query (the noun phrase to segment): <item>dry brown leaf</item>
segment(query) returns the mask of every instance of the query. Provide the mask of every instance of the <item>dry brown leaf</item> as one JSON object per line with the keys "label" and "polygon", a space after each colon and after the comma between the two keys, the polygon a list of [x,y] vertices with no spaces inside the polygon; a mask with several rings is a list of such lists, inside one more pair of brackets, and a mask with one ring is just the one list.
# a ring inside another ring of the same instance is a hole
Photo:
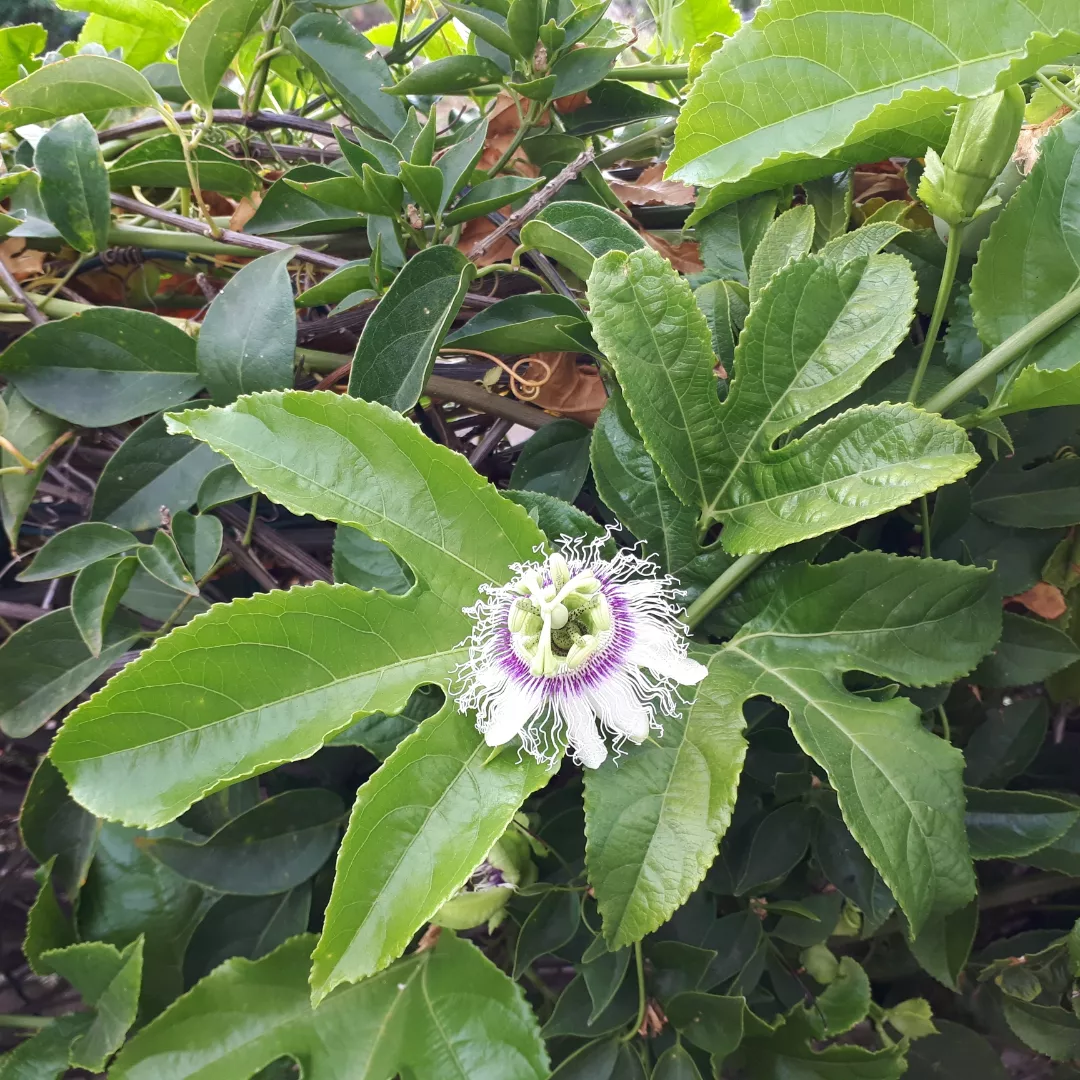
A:
{"label": "dry brown leaf", "polygon": [[556,99],[553,103],[557,112],[562,115],[569,115],[592,103],[587,91],[581,91],[574,94],[569,95]]}
{"label": "dry brown leaf", "polygon": [[[520,120],[517,109],[508,94],[501,92],[496,100],[496,103],[488,114],[488,135],[483,152],[478,162],[477,167],[486,171],[491,169],[499,160],[514,138],[520,126]],[[524,151],[518,147],[507,166],[513,166],[513,170],[522,176],[535,177],[540,175],[540,169],[529,162]]]}
{"label": "dry brown leaf", "polygon": [[1064,595],[1058,587],[1046,582],[1041,581],[1024,593],[1008,598],[1006,600],[1020,604],[1037,615],[1049,620],[1055,620],[1065,613],[1067,605]]}
{"label": "dry brown leaf", "polygon": [[[594,425],[607,399],[607,393],[598,370],[590,366],[578,366],[575,353],[568,352],[538,353],[537,358],[549,366],[550,375],[535,395],[524,399],[550,412],[576,420],[590,427]],[[523,366],[522,377],[530,382],[544,379],[545,371],[543,364],[531,362]]]}
{"label": "dry brown leaf", "polygon": [[26,249],[26,239],[22,237],[9,237],[0,244],[0,259],[17,280],[22,280],[39,275],[43,272],[45,253],[34,249]]}
{"label": "dry brown leaf", "polygon": [[[464,224],[457,246],[462,253],[469,255],[475,245],[495,230],[497,226],[486,217],[471,219]],[[500,262],[507,262],[512,256],[516,246],[508,236],[504,236],[489,250],[471,260],[478,266],[485,266]],[[506,216],[510,213],[510,207],[504,207],[501,212]]]}
{"label": "dry brown leaf", "polygon": [[1022,126],[1013,158],[1025,175],[1029,174],[1039,158],[1041,140],[1049,131],[1071,113],[1072,109],[1063,104],[1060,109],[1040,124]]}
{"label": "dry brown leaf", "polygon": [[231,216],[228,228],[233,231],[242,231],[244,227],[253,217],[263,198],[263,191],[258,189],[241,198]]}
{"label": "dry brown leaf", "polygon": [[642,238],[655,250],[669,260],[676,270],[682,273],[694,273],[702,271],[705,267],[699,256],[699,244],[693,241],[684,241],[674,244],[661,237],[639,228]]}
{"label": "dry brown leaf", "polygon": [[637,206],[660,205],[671,205],[680,206],[694,203],[695,198],[694,189],[680,182],[663,179],[665,163],[658,163],[645,169],[635,181],[609,180],[609,186],[613,193],[625,203]]}

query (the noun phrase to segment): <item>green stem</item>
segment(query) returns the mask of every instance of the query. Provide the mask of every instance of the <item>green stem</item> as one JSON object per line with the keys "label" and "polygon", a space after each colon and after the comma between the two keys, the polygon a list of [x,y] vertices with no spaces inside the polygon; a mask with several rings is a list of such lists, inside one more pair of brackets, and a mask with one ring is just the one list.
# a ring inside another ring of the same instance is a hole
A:
{"label": "green stem", "polygon": [[546,102],[531,102],[529,107],[513,138],[497,162],[486,174],[490,177],[495,177],[510,162],[529,132],[533,124],[544,108]]}
{"label": "green stem", "polygon": [[614,67],[604,78],[620,81],[633,82],[657,82],[665,80],[684,80],[688,78],[689,64],[643,64],[634,66]]}
{"label": "green stem", "polygon": [[[193,144],[182,127],[175,119],[170,107],[166,103],[159,111],[172,134],[179,140],[191,191],[201,216],[215,239],[220,235],[220,229],[204,201],[198,175],[197,165],[192,153]],[[204,131],[212,122],[212,114],[204,119],[200,129]],[[201,131],[196,136],[196,140],[201,137]]]}
{"label": "green stem", "polygon": [[258,492],[252,495],[247,523],[243,537],[241,541],[242,546],[246,548],[251,545],[256,518],[258,499]]}
{"label": "green stem", "polygon": [[45,1028],[53,1022],[55,1018],[29,1015],[11,1014],[0,1014],[0,1028],[9,1028],[29,1030],[36,1030]]}
{"label": "green stem", "polygon": [[919,392],[950,301],[954,281],[959,262],[962,238],[965,227],[965,222],[951,226],[947,244],[945,263],[930,322],[923,345],[921,354],[908,396],[908,402],[917,405]]}
{"label": "green stem", "polygon": [[1011,363],[1021,358],[1035,345],[1080,314],[1080,288],[1076,288],[988,353],[926,402],[922,407],[929,412],[943,413],[975,389],[986,379],[997,374]]}
{"label": "green stem", "polygon": [[942,728],[942,736],[946,742],[951,742],[951,728],[947,713],[943,705],[937,706],[937,712]]}
{"label": "green stem", "polygon": [[622,1038],[622,1042],[629,1042],[640,1030],[644,1021],[647,1003],[642,951],[641,942],[637,940],[634,945],[639,998],[638,1011],[634,1023]]}
{"label": "green stem", "polygon": [[274,55],[274,42],[278,32],[284,8],[283,0],[274,0],[267,22],[260,55],[257,59],[255,69],[245,99],[244,114],[251,116],[258,112],[269,75],[270,65]]}
{"label": "green stem", "polygon": [[771,555],[771,552],[748,554],[741,556],[724,571],[688,608],[685,615],[685,622],[691,630],[695,629],[710,612],[761,565]]}
{"label": "green stem", "polygon": [[594,161],[597,166],[603,168],[624,159],[632,159],[651,156],[663,140],[675,131],[676,121],[672,120],[663,123],[637,136],[609,148],[596,156]]}
{"label": "green stem", "polygon": [[152,248],[196,254],[252,257],[253,249],[223,243],[206,236],[195,233],[182,233],[150,228],[122,225],[110,226],[108,239],[110,246]]}
{"label": "green stem", "polygon": [[920,510],[922,530],[923,548],[923,558],[931,558],[931,525],[929,509],[928,497],[924,495],[920,499]]}
{"label": "green stem", "polygon": [[1036,72],[1036,77],[1040,84],[1048,90],[1072,110],[1075,111],[1080,111],[1080,103],[1074,99],[1057,83],[1040,72]]}
{"label": "green stem", "polygon": [[528,277],[540,285],[541,291],[548,292],[553,291],[549,283],[540,275],[527,268],[521,266],[501,263],[494,263],[479,269],[475,276],[475,281],[490,274],[505,272],[516,273]]}

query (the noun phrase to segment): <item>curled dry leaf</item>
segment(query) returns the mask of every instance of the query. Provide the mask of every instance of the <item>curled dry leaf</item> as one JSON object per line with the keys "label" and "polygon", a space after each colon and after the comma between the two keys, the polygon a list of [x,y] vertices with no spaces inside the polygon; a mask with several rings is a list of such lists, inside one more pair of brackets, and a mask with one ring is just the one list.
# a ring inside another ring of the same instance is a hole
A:
{"label": "curled dry leaf", "polygon": [[1057,586],[1041,581],[1030,589],[1023,593],[1007,598],[1007,602],[1011,601],[1020,604],[1035,614],[1048,620],[1054,620],[1062,616],[1067,609],[1067,603],[1061,590]]}
{"label": "curled dry leaf", "polygon": [[11,237],[0,243],[0,259],[17,280],[22,280],[39,275],[43,272],[45,253],[37,250],[26,250],[26,239],[21,237]]}
{"label": "curled dry leaf", "polygon": [[1063,104],[1054,114],[1039,124],[1025,125],[1021,129],[1013,159],[1025,175],[1029,174],[1039,158],[1041,140],[1051,129],[1072,113],[1072,109]]}
{"label": "curled dry leaf", "polygon": [[248,195],[243,196],[236,204],[229,221],[229,229],[233,231],[241,231],[254,215],[263,199],[263,192],[257,189]]}
{"label": "curled dry leaf", "polygon": [[543,363],[532,362],[524,367],[523,378],[529,381],[540,381],[549,370],[547,378],[533,396],[524,398],[549,412],[574,419],[588,426],[595,423],[607,399],[607,393],[598,370],[592,366],[582,366],[577,363],[575,354],[570,352],[539,353],[536,359]]}
{"label": "curled dry leaf", "polygon": [[557,112],[562,115],[567,115],[576,112],[592,102],[587,91],[581,91],[576,93],[556,99],[553,104]]}
{"label": "curled dry leaf", "polygon": [[693,203],[695,196],[693,188],[680,182],[663,179],[665,163],[658,163],[645,169],[635,181],[609,180],[609,186],[614,194],[623,202],[633,206],[667,205],[681,206]]}

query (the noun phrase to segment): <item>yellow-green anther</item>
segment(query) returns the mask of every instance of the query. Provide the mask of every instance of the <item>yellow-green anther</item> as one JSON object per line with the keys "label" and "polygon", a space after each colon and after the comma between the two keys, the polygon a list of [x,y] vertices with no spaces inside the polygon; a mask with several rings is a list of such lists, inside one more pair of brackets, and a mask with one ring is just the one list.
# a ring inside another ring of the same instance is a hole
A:
{"label": "yellow-green anther", "polygon": [[552,582],[556,590],[562,589],[571,579],[571,572],[565,557],[557,553],[548,558],[548,566],[551,576]]}
{"label": "yellow-green anther", "polygon": [[1013,155],[1023,121],[1026,104],[1025,96],[1020,86],[1013,86],[1003,91],[963,103],[957,109],[947,146],[940,157],[932,150],[926,152],[924,174],[919,186],[919,197],[931,212],[953,226],[969,221],[994,204],[987,196],[992,186]]}
{"label": "yellow-green anther", "polygon": [[522,633],[532,635],[538,634],[544,624],[538,608],[529,601],[523,599],[516,602],[511,610],[509,621],[509,628],[512,633]]}
{"label": "yellow-green anther", "polygon": [[612,620],[610,606],[604,596],[601,594],[596,597],[596,602],[589,612],[589,619],[594,633],[603,633],[609,631],[612,626]]}
{"label": "yellow-green anther", "polygon": [[597,650],[598,646],[597,638],[591,634],[587,634],[575,641],[568,651],[565,664],[572,670],[576,670],[585,664]]}

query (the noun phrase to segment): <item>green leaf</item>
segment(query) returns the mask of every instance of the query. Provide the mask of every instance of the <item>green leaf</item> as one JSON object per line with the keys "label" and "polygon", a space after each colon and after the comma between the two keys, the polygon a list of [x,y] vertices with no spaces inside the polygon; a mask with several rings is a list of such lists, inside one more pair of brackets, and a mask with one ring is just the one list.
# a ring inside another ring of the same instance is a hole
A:
{"label": "green leaf", "polygon": [[[821,566],[794,566],[778,583],[772,600],[710,661],[707,682],[715,709],[732,725],[742,725],[742,703],[756,695],[771,697],[789,711],[792,730],[803,749],[827,771],[846,823],[904,909],[916,933],[932,914],[962,907],[975,891],[963,825],[962,754],[922,728],[919,709],[902,696],[879,702],[846,691],[842,675],[857,670],[916,687],[951,681],[968,672],[996,638],[1000,604],[989,573],[972,567],[864,552]],[[812,640],[814,662],[809,666],[804,658]]]}
{"label": "green leaf", "polygon": [[588,1043],[566,1058],[551,1075],[551,1080],[646,1080],[640,1059],[632,1048],[617,1038],[609,1038]]}
{"label": "green leaf", "polygon": [[842,956],[839,962],[839,970],[837,976],[816,999],[815,1006],[820,1012],[825,1024],[825,1033],[829,1036],[840,1035],[850,1030],[865,1019],[871,1005],[871,988],[869,979],[864,969],[852,957]]}
{"label": "green leaf", "polygon": [[[470,626],[460,610],[476,601],[480,584],[504,582],[510,564],[529,558],[543,536],[523,511],[505,500],[458,455],[429,441],[411,423],[381,406],[327,393],[288,392],[245,397],[227,408],[190,411],[170,420],[175,430],[193,432],[233,458],[242,473],[291,510],[360,527],[408,561],[423,586],[400,598],[322,584],[223,604],[160,641],[116,677],[105,690],[70,716],[52,752],[78,800],[105,816],[158,825],[172,819],[203,795],[282,762],[310,755],[360,711],[398,711],[418,683],[444,683],[463,653],[457,647]],[[136,727],[115,711],[116,695],[125,695],[125,711],[143,717]],[[226,695],[213,671],[235,670]],[[290,663],[281,665],[282,650],[289,650]]]}
{"label": "green leaf", "polygon": [[700,245],[701,258],[707,270],[745,285],[749,285],[749,273],[754,253],[774,218],[778,202],[777,192],[767,192],[729,205],[701,219],[695,227],[695,235]]}
{"label": "green leaf", "polygon": [[660,255],[648,251],[602,256],[589,280],[590,316],[598,342],[617,372],[634,421],[676,496],[703,515],[703,523],[723,522],[722,544],[731,553],[769,550],[836,529],[901,505],[967,472],[978,460],[960,429],[905,405],[864,406],[840,415],[778,450],[773,443],[849,393],[889,357],[906,332],[914,304],[914,279],[902,259],[886,255],[863,257],[837,267],[825,256],[806,257],[788,266],[773,279],[750,314],[736,350],[736,372],[725,402],[718,401],[709,330],[689,287]]}
{"label": "green leaf", "polygon": [[243,267],[214,299],[205,317],[198,337],[197,364],[200,375],[217,404],[227,404],[241,394],[288,387],[292,384],[296,337],[296,317],[291,282],[287,267],[294,251],[286,249],[257,259]]}
{"label": "green leaf", "polygon": [[189,987],[231,957],[241,956],[249,960],[256,960],[272,952],[289,939],[305,931],[309,923],[312,894],[310,883],[284,893],[261,897],[223,896],[208,911],[193,934],[184,957],[184,981]]}
{"label": "green leaf", "polygon": [[81,636],[68,607],[48,613],[23,626],[0,645],[0,730],[14,738],[26,738],[104,673],[119,656],[132,646],[140,635],[138,625],[127,617],[114,618],[105,634],[101,653],[96,658],[91,654]]}
{"label": "green leaf", "polygon": [[[869,10],[855,0],[786,0],[758,10],[755,18],[710,58],[691,90],[677,127],[675,148],[669,163],[669,175],[692,184],[732,184],[763,171],[843,154],[851,144],[877,140],[883,151],[857,160],[874,161],[905,151],[891,133],[936,121],[947,106],[1029,77],[1039,68],[1080,48],[1080,24],[1071,0],[1046,0],[1035,8],[1020,0],[1004,0],[991,20],[963,19],[942,21],[936,0],[915,0],[901,9]],[[901,40],[909,45],[898,54],[891,46]]]}
{"label": "green leaf", "polygon": [[186,401],[200,391],[204,382],[196,370],[196,348],[194,340],[171,323],[150,312],[102,306],[33,328],[10,345],[0,357],[0,372],[32,403],[55,416],[84,427],[109,427]]}
{"label": "green leaf", "polygon": [[596,259],[610,251],[630,252],[646,248],[645,242],[633,228],[611,211],[593,204],[566,200],[555,202],[545,207],[523,226],[520,233],[521,247],[526,250],[537,250],[555,259],[583,280],[589,277]]}
{"label": "green leaf", "polygon": [[621,949],[614,952],[606,951],[596,958],[581,964],[581,972],[586,984],[592,1003],[590,1021],[595,1021],[611,1003],[623,983],[632,953],[630,949]]}
{"label": "green leaf", "polygon": [[177,63],[180,80],[191,98],[205,110],[211,113],[221,81],[246,38],[258,29],[263,15],[270,5],[270,0],[211,0],[200,8],[185,30],[177,51]]}
{"label": "green leaf", "polygon": [[909,1070],[905,1075],[908,1080],[938,1080],[943,1077],[980,1077],[984,1080],[1008,1080],[1010,1074],[1005,1070],[998,1052],[983,1036],[966,1026],[935,1017],[934,1022],[939,1030],[937,1034],[915,1040],[909,1050]]}
{"label": "green leaf", "polygon": [[1038,697],[1012,701],[1007,705],[988,711],[986,718],[974,731],[964,747],[965,763],[965,782],[970,785],[987,788],[1003,787],[1016,776],[1023,773],[1035,758],[1045,741],[1049,723],[1049,705],[1045,698]]}
{"label": "green leaf", "polygon": [[505,15],[508,5],[498,4],[489,5],[483,4],[450,3],[443,5],[476,36],[502,53],[512,56],[520,56],[518,49],[508,31]]}
{"label": "green leaf", "polygon": [[103,523],[87,522],[72,526],[53,536],[37,551],[32,564],[18,576],[18,580],[25,582],[45,580],[74,573],[102,559],[134,549],[140,543],[132,533]]}
{"label": "green leaf", "polygon": [[514,176],[499,176],[481,182],[472,187],[443,217],[443,224],[452,226],[497,210],[508,204],[513,204],[545,183],[542,175],[534,179]]}
{"label": "green leaf", "polygon": [[1080,1057],[1080,1020],[1072,1013],[1058,1006],[1042,1005],[1024,1001],[1005,995],[1002,999],[1002,1007],[1006,1021],[1014,1033],[1031,1048],[1055,1061],[1071,1061]]}
{"label": "green leaf", "polygon": [[851,216],[853,195],[851,170],[846,170],[814,181],[808,181],[804,187],[808,202],[812,206],[815,216],[814,250],[819,250],[833,240],[846,235]]}
{"label": "green leaf", "polygon": [[72,902],[84,882],[95,848],[100,822],[71,799],[61,775],[48,757],[43,757],[34,773],[24,799],[19,818],[19,829],[23,844],[36,861],[43,864],[54,858],[53,879],[61,894]]}
{"label": "green leaf", "polygon": [[734,367],[736,344],[746,320],[749,308],[748,289],[736,282],[715,279],[696,289],[694,294],[696,302],[705,316],[710,333],[713,352],[726,373]]}
{"label": "green leaf", "polygon": [[460,55],[445,57],[431,62],[411,71],[402,79],[385,91],[397,95],[415,95],[456,94],[482,86],[500,84],[505,77],[504,72],[491,60],[486,57],[477,55]]}
{"label": "green leaf", "polygon": [[83,115],[73,115],[60,120],[43,134],[34,151],[34,164],[41,178],[39,193],[46,213],[63,238],[78,251],[85,253],[104,250],[108,245],[108,233],[111,221],[108,177],[95,129]]}
{"label": "green leaf", "polygon": [[80,571],[72,588],[71,603],[72,618],[92,656],[98,658],[104,648],[104,636],[118,605],[132,578],[138,565],[138,560],[131,556],[117,556],[93,564]]}
{"label": "green leaf", "polygon": [[252,896],[286,892],[305,882],[321,868],[336,846],[345,808],[338,796],[322,788],[290,790],[260,803],[236,817],[204,841],[196,842],[173,837],[147,838],[138,846],[183,877],[215,892]]}
{"label": "green leaf", "polygon": [[784,804],[768,812],[754,829],[735,890],[739,896],[764,888],[768,884],[784,877],[801,861],[809,844],[812,824],[799,802]]}
{"label": "green leaf", "polygon": [[63,10],[91,13],[110,20],[155,31],[169,38],[169,43],[174,44],[180,39],[187,22],[172,5],[156,0],[56,0],[56,6]]}
{"label": "green leaf", "polygon": [[661,117],[673,117],[678,115],[678,107],[675,102],[644,92],[627,83],[612,79],[606,79],[589,88],[588,103],[563,118],[566,132],[573,136],[584,137],[638,121]]}
{"label": "green leaf", "polygon": [[97,852],[79,899],[79,932],[86,938],[126,948],[143,935],[144,951],[142,1013],[146,1019],[158,1013],[183,991],[182,964],[188,940],[214,899],[141,851],[134,841],[144,834],[107,822],[100,830]]}
{"label": "green leaf", "polygon": [[[573,979],[560,996],[554,1010],[544,1026],[543,1033],[546,1038],[568,1035],[584,1037],[596,1037],[627,1026],[636,1013],[638,995],[635,980],[625,980],[611,1003],[595,1020],[590,1019],[591,999],[584,977],[580,974]],[[586,1071],[583,1076],[593,1076]],[[580,1076],[581,1072],[570,1074]]]}
{"label": "green leaf", "polygon": [[581,897],[575,890],[553,888],[544,894],[532,909],[522,924],[516,943],[513,968],[513,977],[519,980],[537,959],[550,954],[556,954],[574,938],[582,924]]}
{"label": "green leaf", "polygon": [[611,23],[604,19],[595,31],[587,35],[578,48],[564,50],[551,66],[550,73],[556,80],[546,95],[555,98],[572,95],[589,89],[600,82],[610,71],[621,53],[632,45],[637,33],[629,27]]}
{"label": "green leaf", "polygon": [[335,581],[349,584],[364,590],[380,589],[391,594],[403,594],[412,586],[412,577],[408,570],[387,546],[372,539],[360,530],[346,526],[339,526],[335,532],[333,555],[333,569]]}
{"label": "green leaf", "polygon": [[88,1013],[72,1013],[55,1018],[47,1027],[0,1058],[0,1079],[5,1080],[58,1080],[70,1072],[70,1048],[72,1041],[86,1030],[92,1022],[92,1016]]}
{"label": "green leaf", "polygon": [[703,1080],[692,1057],[682,1046],[677,1044],[671,1047],[660,1056],[652,1073],[652,1080]]}
{"label": "green leaf", "polygon": [[251,235],[302,236],[317,233],[335,232],[363,227],[365,223],[364,218],[351,209],[322,202],[296,189],[290,182],[310,183],[339,177],[335,171],[321,165],[299,165],[271,185],[254,215],[244,228]]}
{"label": "green leaf", "polygon": [[965,822],[973,859],[1021,858],[1051,844],[1062,837],[1080,820],[1080,808],[1054,796],[1028,791],[990,791],[969,787],[966,791],[967,807]]}
{"label": "green leaf", "polygon": [[646,544],[648,550],[657,556],[662,567],[677,578],[692,600],[733,561],[720,547],[704,552],[699,542],[699,531],[695,512],[680,502],[647,452],[620,393],[615,392],[603,410],[593,431],[591,447],[591,465],[599,494],[621,523]]}
{"label": "green leaf", "polygon": [[[0,399],[4,402],[6,422],[0,433],[25,457],[33,461],[46,450],[64,430],[63,423],[36,408],[13,387],[9,387]],[[48,463],[44,462],[30,473],[0,473],[0,517],[11,547],[15,548],[23,519],[33,500],[39,482]],[[0,469],[14,468],[22,464],[5,450],[0,449]]]}
{"label": "green leaf", "polygon": [[[1023,411],[1061,406],[1080,405],[1080,364],[1071,367],[1046,370],[1036,366],[1029,366],[1022,370],[1008,392],[1007,399],[993,410],[995,415],[1001,416]],[[1067,323],[1061,330],[1050,337],[1066,340],[1069,336],[1064,332],[1073,324]]]}
{"label": "green leaf", "polygon": [[401,743],[370,781],[360,789],[339,854],[333,893],[327,910],[324,930],[314,954],[311,978],[313,998],[318,1003],[340,983],[357,981],[380,970],[403,952],[413,935],[457,891],[508,826],[525,797],[545,784],[557,766],[539,764],[527,756],[520,764],[508,754],[484,764],[492,753],[470,722],[449,705]]}
{"label": "green leaf", "polygon": [[118,955],[119,967],[106,986],[89,1003],[95,1006],[94,1020],[86,1032],[73,1041],[71,1048],[71,1064],[94,1072],[101,1072],[109,1058],[119,1049],[136,1018],[142,979],[144,940],[140,937]]}
{"label": "green leaf", "polygon": [[749,303],[753,305],[763,289],[777,273],[791,262],[807,255],[810,251],[815,234],[816,220],[814,209],[808,204],[791,208],[772,221],[755,249],[749,270]]}
{"label": "green leaf", "polygon": [[697,687],[682,689],[688,703],[677,717],[667,718],[659,745],[631,746],[619,761],[611,760],[586,774],[585,793],[588,873],[598,904],[609,949],[624,947],[660,927],[697,887],[716,856],[720,840],[729,823],[746,748],[743,733],[746,724],[739,709],[727,710],[722,672],[718,680],[714,672],[719,653],[709,660],[709,673]]}
{"label": "green leaf", "polygon": [[2,98],[7,107],[0,107],[0,127],[6,130],[29,124],[38,124],[78,113],[91,113],[119,108],[157,108],[159,98],[143,75],[120,61],[100,55],[80,54],[42,67],[3,90]]}
{"label": "green leaf", "polygon": [[[193,439],[169,435],[162,413],[147,420],[131,434],[109,460],[101,474],[91,509],[93,518],[133,531],[145,530],[161,525],[161,507],[171,513],[191,506],[195,501],[204,478],[222,464],[222,458]],[[192,402],[189,408],[201,408],[202,402]]]}
{"label": "green leaf", "polygon": [[465,325],[447,336],[444,344],[510,355],[529,355],[546,351],[591,351],[596,348],[592,343],[585,315],[573,300],[560,294],[528,293],[501,300],[472,317]]}
{"label": "green leaf", "polygon": [[574,420],[563,418],[541,427],[523,445],[510,479],[510,487],[514,489],[536,491],[570,502],[578,497],[589,470],[591,432],[586,426]]}
{"label": "green leaf", "polygon": [[410,411],[420,397],[444,338],[475,275],[475,266],[454,247],[439,245],[425,249],[409,260],[366,323],[355,351],[348,391],[351,396],[380,402],[400,412]]}
{"label": "green leaf", "polygon": [[193,515],[185,511],[179,511],[172,519],[171,532],[177,548],[184,562],[196,580],[200,580],[208,574],[218,557],[222,543],[223,529],[220,519],[212,515]]}
{"label": "green leaf", "polygon": [[200,513],[204,514],[208,511],[220,506],[254,494],[255,490],[243,478],[233,464],[227,463],[213,469],[205,476],[198,489],[197,502]]}
{"label": "green leaf", "polygon": [[1080,659],[1080,650],[1069,636],[1052,624],[1006,611],[1003,620],[1003,630],[1000,640],[971,676],[973,681],[983,686],[1006,687],[1038,683]]}
{"label": "green leaf", "polygon": [[20,66],[30,70],[33,58],[45,50],[47,41],[47,32],[39,22],[0,28],[0,89],[8,86],[19,78],[19,70]]}
{"label": "green leaf", "polygon": [[53,860],[49,859],[34,875],[40,886],[37,896],[27,914],[23,951],[31,971],[40,976],[49,974],[52,970],[44,955],[51,950],[64,948],[75,942],[75,932],[70,919],[61,908],[55,892],[51,876]]}
{"label": "green leaf", "polygon": [[[147,187],[189,188],[190,180],[179,140],[175,135],[165,134],[138,143],[115,159],[109,167],[109,181],[112,188]],[[254,185],[254,176],[250,170],[234,158],[212,146],[201,144],[192,151],[201,189],[239,198],[250,193]]]}
{"label": "green leaf", "polygon": [[371,286],[370,260],[364,259],[349,262],[332,272],[312,287],[306,289],[297,295],[294,302],[297,308],[311,307],[327,304],[337,304],[353,293]]}
{"label": "green leaf", "polygon": [[743,1034],[743,1017],[747,1006],[742,997],[727,997],[697,992],[685,992],[674,997],[667,1003],[666,1012],[673,1026],[690,1041],[721,1060],[733,1052],[740,1044]]}
{"label": "green leaf", "polygon": [[341,101],[348,116],[355,122],[391,139],[406,122],[406,107],[399,98],[381,91],[393,86],[393,79],[383,57],[366,37],[343,20],[330,13],[311,13],[302,16],[281,34],[283,43],[319,80],[329,94]]}
{"label": "green leaf", "polygon": [[[988,239],[981,246],[971,282],[971,305],[980,338],[988,348],[995,347],[1073,289],[1080,269],[1080,255],[1072,231],[1080,206],[1080,180],[1075,173],[1080,147],[1080,121],[1070,116],[1050,130],[1040,144],[1038,160],[1030,174],[994,222]],[[1018,382],[1009,395],[1009,411],[1070,403],[1071,381],[1060,376],[1053,380],[1032,371],[1024,382]],[[1074,366],[1080,330],[1072,321],[1034,345],[1023,359],[1043,369],[1067,369]],[[1060,400],[1046,399],[1041,396],[1056,389],[1064,391]],[[1026,397],[1036,403],[1021,404]]]}
{"label": "green leaf", "polygon": [[[388,971],[344,991],[314,1010],[310,1005],[307,983],[312,937],[297,937],[258,962],[230,959],[127,1044],[109,1074],[117,1080],[133,1080],[151,1075],[159,1080],[228,1080],[250,1075],[282,1054],[296,1055],[311,1078],[351,1075],[388,1080],[401,1071],[422,1080],[444,1080],[448,1063],[474,1080],[545,1080],[548,1062],[533,1016],[520,990],[474,946],[445,931],[436,946],[397,964]],[[237,1009],[246,1016],[244,1040],[234,1038]]]}
{"label": "green leaf", "polygon": [[183,561],[172,538],[163,530],[158,530],[154,536],[152,544],[141,545],[137,550],[138,561],[146,572],[167,586],[191,596],[198,596],[199,590]]}

